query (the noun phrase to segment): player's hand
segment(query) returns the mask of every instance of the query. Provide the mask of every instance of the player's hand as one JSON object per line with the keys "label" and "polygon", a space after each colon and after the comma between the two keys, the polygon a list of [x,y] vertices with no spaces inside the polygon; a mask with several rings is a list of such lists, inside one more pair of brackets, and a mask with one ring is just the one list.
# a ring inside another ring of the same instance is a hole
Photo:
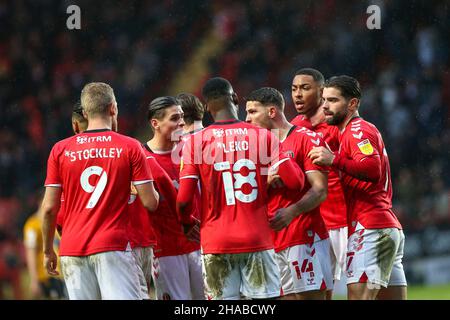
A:
{"label": "player's hand", "polygon": [[59,274],[60,273],[56,270],[57,266],[57,256],[53,249],[52,251],[48,253],[44,253],[44,267],[47,271],[48,274],[54,276],[58,276]]}
{"label": "player's hand", "polygon": [[192,224],[183,224],[183,231],[186,236],[188,239],[188,240],[200,243],[200,221],[197,219],[193,218],[194,223]]}
{"label": "player's hand", "polygon": [[308,153],[308,157],[312,159],[312,163],[317,165],[324,166],[331,166],[335,157],[335,156],[330,150],[323,146],[318,146],[320,147],[315,147]]}
{"label": "player's hand", "polygon": [[279,231],[284,228],[287,227],[296,216],[295,211],[291,205],[290,207],[279,209],[275,214],[269,221],[270,227],[276,231]]}
{"label": "player's hand", "polygon": [[267,182],[269,187],[276,188],[281,188],[285,186],[280,176],[278,175],[268,175],[268,177]]}

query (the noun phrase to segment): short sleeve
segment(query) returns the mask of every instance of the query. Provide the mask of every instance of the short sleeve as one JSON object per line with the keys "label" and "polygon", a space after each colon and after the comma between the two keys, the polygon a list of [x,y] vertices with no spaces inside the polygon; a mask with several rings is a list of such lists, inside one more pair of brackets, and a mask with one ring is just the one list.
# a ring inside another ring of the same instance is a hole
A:
{"label": "short sleeve", "polygon": [[59,166],[57,152],[58,148],[58,144],[52,148],[47,163],[47,174],[45,182],[44,186],[48,187],[61,187],[62,183],[59,171]]}
{"label": "short sleeve", "polygon": [[185,143],[183,147],[182,154],[180,174],[180,179],[193,178],[199,179],[199,170],[197,162],[196,164],[195,150],[198,150],[202,151],[194,144],[196,140],[192,138],[196,136],[192,134]]}
{"label": "short sleeve", "polygon": [[130,155],[131,165],[131,173],[132,181],[133,185],[137,185],[147,183],[153,181],[153,177],[151,171],[147,166],[146,157],[139,143],[137,141],[131,145]]}

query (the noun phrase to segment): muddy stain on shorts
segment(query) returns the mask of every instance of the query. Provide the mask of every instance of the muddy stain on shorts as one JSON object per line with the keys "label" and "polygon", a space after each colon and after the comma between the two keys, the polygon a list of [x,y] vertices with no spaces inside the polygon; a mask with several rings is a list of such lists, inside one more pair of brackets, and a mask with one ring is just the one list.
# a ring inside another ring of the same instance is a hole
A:
{"label": "muddy stain on shorts", "polygon": [[396,253],[396,245],[394,240],[389,236],[391,235],[383,231],[379,231],[379,237],[376,244],[377,259],[377,263],[380,268],[381,275],[381,279],[387,282],[389,281],[389,276],[395,259]]}
{"label": "muddy stain on shorts", "polygon": [[61,270],[63,274],[63,278],[66,280],[70,278],[76,270],[79,270],[83,264],[82,258],[81,257],[77,257],[65,256],[62,261],[62,258],[61,261]]}
{"label": "muddy stain on shorts", "polygon": [[217,298],[221,298],[223,294],[223,290],[225,282],[233,267],[233,263],[236,263],[236,259],[232,259],[233,255],[225,254],[210,254],[206,255],[205,254],[204,265],[206,276],[206,281],[208,288],[213,296],[213,297]]}
{"label": "muddy stain on shorts", "polygon": [[259,253],[249,253],[245,267],[245,275],[249,282],[251,286],[256,288],[260,288],[265,286],[267,281],[266,270],[265,266],[263,262],[262,257]]}

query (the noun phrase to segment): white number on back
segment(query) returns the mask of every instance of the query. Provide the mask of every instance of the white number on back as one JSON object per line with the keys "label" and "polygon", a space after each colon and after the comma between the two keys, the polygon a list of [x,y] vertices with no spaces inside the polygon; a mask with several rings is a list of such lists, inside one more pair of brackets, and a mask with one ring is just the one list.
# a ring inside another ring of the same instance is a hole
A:
{"label": "white number on back", "polygon": [[[256,167],[254,163],[250,160],[246,159],[239,159],[233,166],[233,175],[228,171],[231,167],[228,161],[213,164],[216,171],[223,171],[222,176],[224,187],[225,194],[227,205],[235,205],[235,199],[245,203],[249,203],[256,200],[258,192],[257,186],[256,175]],[[240,190],[245,183],[251,184],[252,190],[250,194],[245,194]],[[246,167],[249,171],[249,173],[246,177],[239,173],[242,167]],[[234,177],[235,181],[233,186],[233,178]]]}
{"label": "white number on back", "polygon": [[[92,166],[85,169],[81,175],[80,180],[81,185],[84,191],[88,193],[93,193],[88,201],[86,208],[89,209],[93,208],[97,203],[106,186],[107,182],[107,175],[105,171],[101,167],[97,166]],[[100,176],[96,186],[92,186],[89,182],[89,178],[93,175],[97,175]]]}

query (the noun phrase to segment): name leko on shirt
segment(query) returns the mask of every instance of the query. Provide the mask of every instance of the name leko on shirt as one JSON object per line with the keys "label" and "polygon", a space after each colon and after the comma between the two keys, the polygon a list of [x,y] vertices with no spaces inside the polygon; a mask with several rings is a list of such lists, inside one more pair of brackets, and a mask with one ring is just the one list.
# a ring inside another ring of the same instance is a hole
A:
{"label": "name leko on shirt", "polygon": [[226,153],[238,151],[245,151],[249,149],[249,143],[246,141],[230,141],[226,143],[223,143],[219,142],[216,144],[217,148],[225,150],[224,151],[224,153]]}
{"label": "name leko on shirt", "polygon": [[67,157],[69,157],[71,162],[79,160],[83,160],[101,158],[120,158],[122,151],[123,153],[123,148],[91,148],[87,149],[78,151],[72,151],[66,150],[64,154]]}

